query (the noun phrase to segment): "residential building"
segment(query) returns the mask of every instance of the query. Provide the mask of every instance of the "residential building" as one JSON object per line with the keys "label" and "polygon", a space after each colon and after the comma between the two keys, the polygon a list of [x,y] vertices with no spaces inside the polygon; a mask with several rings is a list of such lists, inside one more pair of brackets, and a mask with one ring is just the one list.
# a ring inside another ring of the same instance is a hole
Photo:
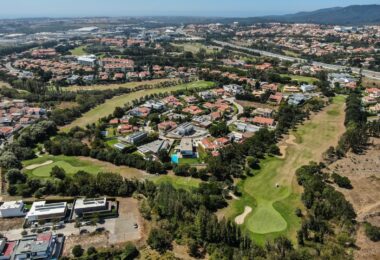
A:
{"label": "residential building", "polygon": [[301,84],[300,90],[301,88],[302,92],[305,92],[303,93],[308,92],[315,91],[317,88],[317,86],[309,84],[303,84],[302,86]]}
{"label": "residential building", "polygon": [[152,142],[138,147],[138,151],[145,155],[150,154],[158,154],[159,151],[164,150],[169,150],[169,149],[171,145],[169,141],[167,140],[156,140]]}
{"label": "residential building", "polygon": [[255,124],[261,126],[274,126],[274,119],[270,118],[262,117],[261,116],[257,116],[251,121]]}
{"label": "residential building", "polygon": [[126,137],[127,142],[132,144],[136,144],[140,142],[146,138],[147,137],[147,133],[145,132],[137,132],[135,133],[134,133]]}
{"label": "residential building", "polygon": [[180,152],[183,157],[193,157],[195,154],[193,150],[193,143],[192,139],[188,138],[182,138],[180,144]]}
{"label": "residential building", "polygon": [[19,200],[21,201],[12,201],[4,202],[0,207],[0,218],[17,217],[25,216],[24,209],[24,205],[23,201]]}
{"label": "residential building", "polygon": [[243,93],[244,91],[243,87],[239,85],[233,84],[229,84],[231,85],[225,85],[223,88],[225,91],[229,93],[234,95]]}
{"label": "residential building", "polygon": [[62,219],[65,217],[67,210],[67,202],[51,203],[47,204],[46,201],[38,201],[33,203],[31,208],[28,213],[27,212],[26,218],[28,222],[32,222],[42,220],[51,220]]}
{"label": "residential building", "polygon": [[32,235],[25,236],[21,239],[17,241],[13,249],[12,255],[11,259],[19,260],[24,259],[56,259],[60,256],[60,252],[62,248],[62,242],[60,242],[57,236],[50,232],[48,233],[44,233]]}
{"label": "residential building", "polygon": [[74,211],[77,215],[81,215],[84,213],[102,211],[107,210],[107,199],[108,198],[105,197],[101,198],[80,198],[75,201],[74,210]]}
{"label": "residential building", "polygon": [[178,126],[175,130],[177,134],[181,136],[190,135],[194,132],[194,126],[189,122],[185,122],[187,123],[184,123]]}
{"label": "residential building", "polygon": [[96,65],[97,61],[97,59],[95,55],[83,55],[85,56],[81,56],[77,58],[77,61],[80,65],[94,67]]}
{"label": "residential building", "polygon": [[258,108],[253,111],[254,116],[255,115],[256,115],[268,118],[272,117],[273,113],[273,110],[268,108]]}

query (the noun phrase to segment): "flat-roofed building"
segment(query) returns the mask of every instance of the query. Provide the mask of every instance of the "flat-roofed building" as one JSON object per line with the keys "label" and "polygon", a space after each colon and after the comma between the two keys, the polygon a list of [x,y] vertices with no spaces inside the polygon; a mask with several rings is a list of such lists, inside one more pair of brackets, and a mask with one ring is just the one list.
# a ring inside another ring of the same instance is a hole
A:
{"label": "flat-roofed building", "polygon": [[14,246],[11,259],[58,259],[62,246],[60,246],[60,240],[57,235],[50,233],[44,233],[35,235],[31,235],[25,236],[21,239],[17,241],[15,246]]}
{"label": "flat-roofed building", "polygon": [[97,62],[97,59],[95,55],[84,55],[86,56],[81,56],[77,58],[78,63],[85,66],[95,66]]}
{"label": "flat-roofed building", "polygon": [[180,144],[180,153],[185,157],[190,157],[194,156],[193,148],[193,144],[192,139],[188,138],[182,138]]}
{"label": "flat-roofed building", "polygon": [[104,198],[83,198],[77,199],[75,203],[74,210],[77,215],[81,215],[84,213],[102,211],[107,209],[107,201],[106,197],[102,197]]}
{"label": "flat-roofed building", "polygon": [[0,207],[0,218],[17,217],[25,216],[24,209],[24,205],[23,201],[19,200],[21,201],[12,201],[4,202]]}
{"label": "flat-roofed building", "polygon": [[135,133],[134,133],[126,137],[126,139],[128,143],[135,144],[140,142],[146,138],[147,137],[147,133],[145,132],[137,132]]}
{"label": "flat-roofed building", "polygon": [[26,218],[28,222],[32,222],[41,220],[62,219],[65,217],[67,210],[67,203],[65,202],[51,203],[47,204],[46,201],[37,201],[39,202],[34,202],[29,212],[27,213]]}

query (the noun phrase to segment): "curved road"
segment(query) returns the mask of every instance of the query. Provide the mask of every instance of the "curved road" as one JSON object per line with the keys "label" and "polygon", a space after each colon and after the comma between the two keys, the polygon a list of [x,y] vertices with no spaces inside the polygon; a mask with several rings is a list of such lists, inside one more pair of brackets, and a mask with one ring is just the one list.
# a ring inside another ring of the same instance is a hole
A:
{"label": "curved road", "polygon": [[[248,51],[257,53],[261,55],[280,59],[281,60],[296,62],[307,62],[307,60],[299,58],[296,58],[279,54],[269,52],[256,49],[249,48],[226,42],[219,41],[217,40],[213,40],[214,43],[224,46],[232,47],[233,48]],[[312,65],[320,66],[326,69],[334,70],[338,70],[351,69],[353,73],[359,74],[360,72],[360,68],[354,67],[348,67],[339,65],[329,64],[314,61],[313,60]],[[379,72],[363,69],[362,71],[362,75],[366,77],[371,79],[380,80],[380,72]]]}

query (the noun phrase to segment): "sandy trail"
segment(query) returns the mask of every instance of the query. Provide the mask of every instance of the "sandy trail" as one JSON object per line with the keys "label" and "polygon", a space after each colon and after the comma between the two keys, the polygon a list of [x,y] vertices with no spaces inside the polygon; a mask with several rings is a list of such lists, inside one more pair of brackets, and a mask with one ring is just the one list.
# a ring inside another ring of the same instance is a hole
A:
{"label": "sandy trail", "polygon": [[240,215],[235,218],[235,223],[239,225],[243,224],[245,219],[248,214],[252,212],[252,208],[248,206],[245,206],[244,212]]}
{"label": "sandy trail", "polygon": [[48,165],[54,162],[52,160],[48,160],[50,161],[47,161],[43,163],[39,164],[35,164],[27,166],[26,169],[28,170],[32,170],[43,166]]}

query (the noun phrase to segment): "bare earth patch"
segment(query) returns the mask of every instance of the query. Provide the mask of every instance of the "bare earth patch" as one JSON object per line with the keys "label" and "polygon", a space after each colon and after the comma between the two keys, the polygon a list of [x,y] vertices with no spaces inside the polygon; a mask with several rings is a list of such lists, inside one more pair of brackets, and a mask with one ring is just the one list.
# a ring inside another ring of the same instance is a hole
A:
{"label": "bare earth patch", "polygon": [[26,170],[33,170],[40,167],[48,165],[54,162],[51,160],[48,161],[44,162],[45,163],[37,164],[30,165],[24,168],[28,169]]}
{"label": "bare earth patch", "polygon": [[2,218],[0,222],[0,233],[4,231],[8,231],[10,230],[23,228],[22,227],[24,221],[24,218]]}
{"label": "bare earth patch", "polygon": [[248,214],[252,212],[252,208],[248,206],[246,206],[243,213],[235,218],[235,223],[239,225],[243,224],[245,219]]}
{"label": "bare earth patch", "polygon": [[[330,171],[333,171],[342,176],[346,176],[350,179],[353,189],[349,190],[336,187],[336,189],[343,193],[348,201],[352,204],[357,214],[357,220],[360,222],[367,221],[377,226],[380,226],[380,201],[379,203],[380,194],[380,139],[373,139],[373,143],[364,154],[358,155],[350,153],[344,158],[336,162],[329,166]],[[362,224],[357,233],[357,243],[359,250],[355,252],[355,259],[380,259],[380,247],[378,244],[371,241],[366,237]]]}

